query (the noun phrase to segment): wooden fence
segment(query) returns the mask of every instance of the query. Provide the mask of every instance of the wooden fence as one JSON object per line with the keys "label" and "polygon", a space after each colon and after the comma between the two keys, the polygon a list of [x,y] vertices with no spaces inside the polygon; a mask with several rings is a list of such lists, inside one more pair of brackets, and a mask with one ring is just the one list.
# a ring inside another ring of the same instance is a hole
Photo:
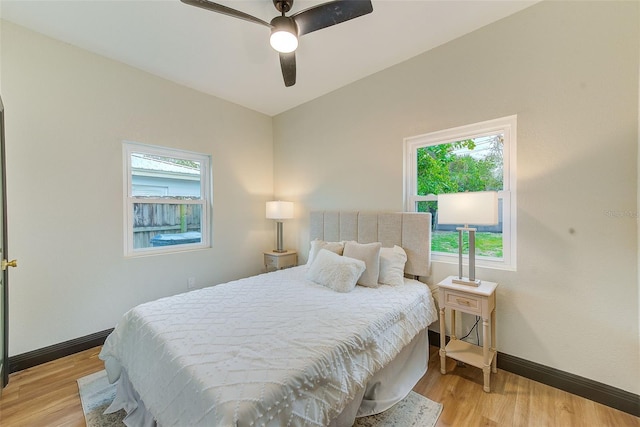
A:
{"label": "wooden fence", "polygon": [[182,233],[190,231],[201,231],[201,205],[181,204],[134,203],[134,212],[133,237],[134,249],[150,247],[150,242],[153,237],[159,234],[169,234]]}

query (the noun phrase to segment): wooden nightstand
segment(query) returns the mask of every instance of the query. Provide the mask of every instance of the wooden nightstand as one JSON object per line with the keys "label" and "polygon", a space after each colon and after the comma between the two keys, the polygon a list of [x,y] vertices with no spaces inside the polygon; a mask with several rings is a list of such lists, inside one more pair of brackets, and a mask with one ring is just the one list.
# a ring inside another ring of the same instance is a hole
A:
{"label": "wooden nightstand", "polygon": [[[496,350],[496,302],[495,291],[498,283],[484,281],[477,287],[454,284],[451,279],[455,276],[449,276],[438,284],[439,288],[440,320],[440,345],[441,373],[446,374],[446,356],[462,362],[482,369],[484,376],[484,392],[490,392],[490,372],[497,373]],[[456,326],[455,321],[455,310],[482,317],[483,333],[483,343],[482,347],[457,339],[455,335]],[[446,307],[451,310],[451,340],[445,347],[445,339]]]}
{"label": "wooden nightstand", "polygon": [[297,252],[293,251],[282,252],[282,253],[271,251],[265,251],[264,254],[264,262],[266,271],[278,270],[280,269],[292,267],[297,265]]}

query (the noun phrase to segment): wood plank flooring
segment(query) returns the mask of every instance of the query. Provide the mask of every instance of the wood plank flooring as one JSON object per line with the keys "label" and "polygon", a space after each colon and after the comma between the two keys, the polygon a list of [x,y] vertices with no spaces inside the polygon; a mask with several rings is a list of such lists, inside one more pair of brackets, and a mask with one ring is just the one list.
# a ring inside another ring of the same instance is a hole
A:
{"label": "wood plank flooring", "polygon": [[[581,427],[585,426],[640,427],[640,419],[620,411],[501,370],[491,376],[491,393],[482,392],[482,371],[474,367],[457,366],[455,361],[448,359],[447,375],[440,375],[438,349],[430,346],[429,370],[416,386],[415,391],[445,406],[436,426],[500,426],[519,427],[538,426]],[[97,358],[100,346],[80,353],[12,374],[8,385],[0,398],[0,427],[56,427],[60,426],[81,427],[85,425],[76,380],[81,377],[103,369],[103,362]]]}

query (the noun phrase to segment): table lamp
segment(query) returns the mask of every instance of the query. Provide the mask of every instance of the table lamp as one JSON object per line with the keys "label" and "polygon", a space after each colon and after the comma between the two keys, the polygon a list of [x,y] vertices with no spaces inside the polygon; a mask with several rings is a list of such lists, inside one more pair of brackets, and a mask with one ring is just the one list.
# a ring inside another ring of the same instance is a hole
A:
{"label": "table lamp", "polygon": [[293,203],[284,201],[270,201],[266,203],[266,218],[271,219],[275,219],[277,222],[277,247],[273,252],[281,253],[288,252],[283,249],[283,224],[281,220],[293,218]]}
{"label": "table lamp", "polygon": [[[480,286],[480,280],[475,279],[475,236],[476,228],[470,228],[469,225],[493,225],[498,224],[498,201],[497,192],[493,191],[471,192],[443,194],[438,195],[438,210],[437,214],[438,224],[464,224],[464,227],[457,227],[459,234],[459,271],[458,278],[453,279],[454,283],[472,286]],[[463,277],[463,231],[469,232],[469,277]]]}

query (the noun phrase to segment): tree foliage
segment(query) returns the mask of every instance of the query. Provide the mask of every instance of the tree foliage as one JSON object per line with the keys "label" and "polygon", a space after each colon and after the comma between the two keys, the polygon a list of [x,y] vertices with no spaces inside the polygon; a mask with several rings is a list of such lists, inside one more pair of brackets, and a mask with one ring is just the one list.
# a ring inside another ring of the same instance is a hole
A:
{"label": "tree foliage", "polygon": [[418,195],[423,195],[475,191],[501,190],[503,188],[502,141],[501,135],[496,135],[491,141],[488,154],[481,156],[472,155],[477,145],[475,140],[469,139],[419,148],[417,152],[417,175]]}

